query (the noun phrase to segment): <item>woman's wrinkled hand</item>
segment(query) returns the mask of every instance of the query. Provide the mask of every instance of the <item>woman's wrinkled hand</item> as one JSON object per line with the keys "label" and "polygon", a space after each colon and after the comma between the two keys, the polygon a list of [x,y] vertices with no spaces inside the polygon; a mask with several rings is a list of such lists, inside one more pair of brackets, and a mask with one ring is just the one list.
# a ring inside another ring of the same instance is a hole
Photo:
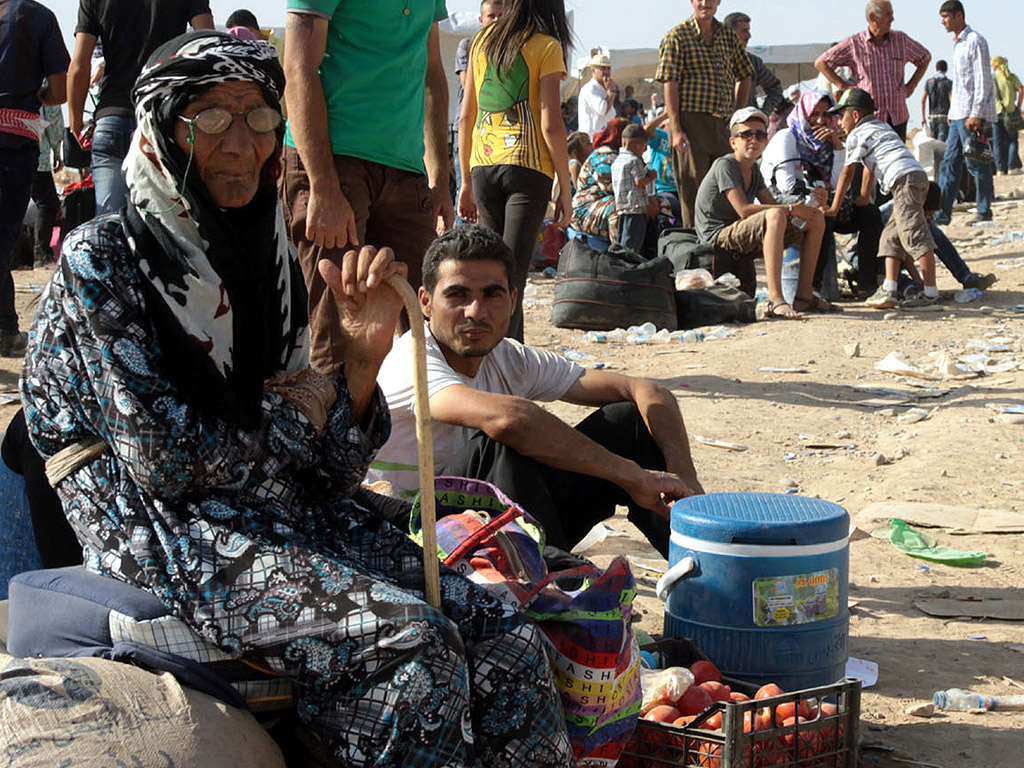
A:
{"label": "woman's wrinkled hand", "polygon": [[386,283],[392,275],[407,276],[408,266],[395,260],[394,252],[389,248],[378,249],[372,246],[364,246],[358,250],[350,250],[345,253],[340,265],[324,257],[318,263],[318,269],[332,292],[338,305],[342,329],[346,342],[346,359],[380,360],[390,350],[395,330],[403,304],[400,295]]}

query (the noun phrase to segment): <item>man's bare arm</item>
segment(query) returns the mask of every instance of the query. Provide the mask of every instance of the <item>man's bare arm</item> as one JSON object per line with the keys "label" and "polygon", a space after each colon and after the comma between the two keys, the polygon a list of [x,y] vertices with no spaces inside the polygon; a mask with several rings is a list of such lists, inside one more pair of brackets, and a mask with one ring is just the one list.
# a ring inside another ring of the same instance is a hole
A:
{"label": "man's bare arm", "polygon": [[190,19],[190,24],[193,30],[211,30],[215,29],[213,17],[211,13],[205,13],[203,14],[198,14]]}
{"label": "man's bare arm", "polygon": [[56,106],[64,103],[67,99],[67,72],[60,72],[48,76],[38,95],[42,104],[49,106]]}
{"label": "man's bare arm", "polygon": [[439,221],[438,225],[439,233],[454,223],[454,212],[449,190],[450,164],[448,152],[447,130],[448,120],[448,88],[440,48],[439,25],[435,21],[429,32],[427,42],[427,65],[425,78],[424,163],[433,198],[434,212]]}
{"label": "man's bare arm", "polygon": [[740,109],[746,106],[749,102],[749,98],[752,86],[752,80],[751,75],[736,81],[735,88],[735,109]]}
{"label": "man's bare arm", "polygon": [[310,195],[307,209],[306,232],[307,239],[327,249],[359,244],[354,213],[340,186],[331,149],[326,103],[319,75],[319,68],[325,54],[329,20],[315,15],[287,12],[284,68],[286,79],[285,97],[288,105],[290,131],[310,181]]}
{"label": "man's bare arm", "polygon": [[824,61],[823,56],[819,56],[814,63],[815,68],[831,83],[839,88],[844,89],[851,87],[853,85],[841,78],[835,70]]}
{"label": "man's bare arm", "polygon": [[672,147],[678,151],[683,152],[688,151],[689,141],[681,122],[680,101],[677,81],[670,80],[664,82],[665,111],[668,116]]}
{"label": "man's bare arm", "polygon": [[432,396],[430,400],[431,416],[440,421],[482,431],[496,441],[545,465],[606,480],[620,487],[645,508],[667,515],[668,511],[665,499],[674,500],[695,493],[680,477],[646,470],[632,461],[616,455],[528,399],[483,392],[461,385],[453,385]]}
{"label": "man's bare arm", "polygon": [[84,121],[84,107],[89,88],[91,63],[91,58],[97,38],[89,33],[78,32],[75,36],[75,45],[67,75],[68,124],[72,132],[76,137],[80,136]]}

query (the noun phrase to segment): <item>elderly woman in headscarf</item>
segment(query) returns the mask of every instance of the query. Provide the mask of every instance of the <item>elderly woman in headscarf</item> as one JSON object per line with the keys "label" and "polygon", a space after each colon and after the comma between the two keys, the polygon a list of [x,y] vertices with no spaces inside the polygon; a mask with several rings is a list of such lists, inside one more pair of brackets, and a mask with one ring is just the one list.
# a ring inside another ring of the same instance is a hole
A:
{"label": "elderly woman in headscarf", "polygon": [[[777,132],[769,142],[763,155],[761,171],[775,199],[783,203],[806,200],[810,196],[831,202],[832,194],[845,160],[845,148],[838,134],[834,117],[827,112],[835,103],[831,95],[822,90],[810,90],[802,93],[787,119],[787,127]],[[878,268],[877,255],[882,226],[879,210],[871,201],[871,188],[856,184],[843,203],[839,216],[826,218],[826,230],[822,248],[834,247],[834,233],[859,233],[857,247],[858,264],[856,290],[858,294],[869,295],[875,291]],[[814,282],[815,288],[819,289],[826,260],[823,252],[818,260]]]}
{"label": "elderly woman in headscarf", "polygon": [[593,150],[580,170],[572,203],[572,226],[579,232],[606,238],[614,242],[617,236],[618,216],[615,210],[615,199],[611,176],[611,169],[621,148],[623,130],[630,122],[622,118],[614,118],[593,137]]}
{"label": "elderly woman in headscarf", "polygon": [[1018,147],[1018,132],[1024,124],[1021,115],[1021,105],[1024,100],[1024,89],[1019,78],[1009,70],[1007,58],[1000,56],[992,57],[993,86],[996,102],[997,119],[993,125],[993,146],[994,160],[997,172],[1004,175],[1011,171],[1021,169],[1022,165]]}
{"label": "elderly woman in headscarf", "polygon": [[138,126],[125,164],[131,199],[125,211],[91,220],[65,239],[60,266],[42,295],[20,385],[29,428],[84,551],[87,568],[148,590],[207,639],[236,657],[259,662],[296,682],[298,711],[337,762],[346,766],[568,765],[572,760],[564,720],[537,630],[490,594],[447,569],[441,574],[442,610],[425,604],[422,552],[404,533],[351,499],[373,455],[389,434],[389,415],[374,379],[392,338],[402,302],[384,281],[403,270],[389,249],[349,251],[341,264],[322,262],[320,267],[338,302],[348,346],[341,370],[327,374],[309,370],[305,290],[275,191],[283,133],[279,102],[284,77],[272,46],[203,31],[176,38],[154,53],[132,92]]}

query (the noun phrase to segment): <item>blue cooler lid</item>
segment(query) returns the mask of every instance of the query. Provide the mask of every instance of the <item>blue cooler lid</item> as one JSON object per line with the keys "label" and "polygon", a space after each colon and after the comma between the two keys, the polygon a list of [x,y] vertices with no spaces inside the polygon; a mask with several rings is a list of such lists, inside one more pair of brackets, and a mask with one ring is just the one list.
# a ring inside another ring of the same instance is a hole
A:
{"label": "blue cooler lid", "polygon": [[673,533],[701,540],[729,544],[744,544],[794,546],[820,544],[846,538],[849,534],[849,515],[843,507],[828,501],[786,494],[758,493],[710,493],[686,498],[676,501],[671,510],[671,528]]}

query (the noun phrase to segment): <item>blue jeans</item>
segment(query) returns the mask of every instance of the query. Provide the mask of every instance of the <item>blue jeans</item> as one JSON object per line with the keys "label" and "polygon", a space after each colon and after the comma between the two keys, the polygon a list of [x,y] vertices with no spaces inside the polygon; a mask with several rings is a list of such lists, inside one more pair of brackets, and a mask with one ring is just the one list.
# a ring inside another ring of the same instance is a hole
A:
{"label": "blue jeans", "polygon": [[618,244],[637,253],[642,253],[645,240],[647,225],[647,218],[645,213],[624,213],[619,215],[618,224]]}
{"label": "blue jeans", "polygon": [[[950,218],[960,184],[964,160],[964,146],[972,134],[966,127],[966,120],[950,120],[949,131],[944,157],[940,169],[941,204],[940,209],[941,219],[946,221]],[[975,178],[977,190],[976,197],[978,215],[990,218],[992,203],[994,199],[993,168],[992,164],[981,164],[966,158],[967,169]]]}
{"label": "blue jeans", "polygon": [[39,155],[38,144],[22,148],[0,148],[0,333],[9,334],[18,332],[18,319],[14,303],[14,285],[10,270],[12,253],[18,240],[30,197]]}
{"label": "blue jeans", "polygon": [[949,125],[945,116],[941,117],[930,117],[928,122],[931,138],[946,142],[949,130]]}
{"label": "blue jeans", "polygon": [[[963,285],[972,272],[963,260],[953,244],[941,229],[933,223],[929,222],[929,228],[936,245],[935,254],[956,280]],[[883,224],[888,222],[893,210],[893,203],[890,201],[879,208]],[[902,290],[904,277],[909,285],[909,277],[901,271],[900,281]]]}
{"label": "blue jeans", "polygon": [[1000,119],[993,124],[992,142],[996,171],[1000,173],[1005,173],[1009,170],[1018,169],[1022,167],[1018,149],[1018,131],[1008,132]]}
{"label": "blue jeans", "polygon": [[123,161],[128,151],[135,126],[134,117],[110,115],[98,119],[93,135],[91,168],[96,195],[96,216],[118,211],[127,204],[127,187],[122,170]]}

